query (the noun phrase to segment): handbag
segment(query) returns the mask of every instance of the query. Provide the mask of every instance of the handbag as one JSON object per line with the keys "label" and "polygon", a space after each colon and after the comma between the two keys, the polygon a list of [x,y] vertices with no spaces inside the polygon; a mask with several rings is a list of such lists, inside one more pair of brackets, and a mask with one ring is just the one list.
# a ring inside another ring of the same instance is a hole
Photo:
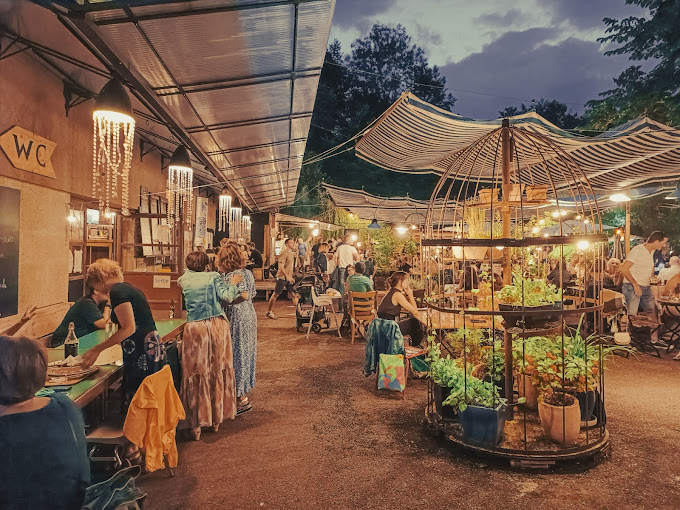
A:
{"label": "handbag", "polygon": [[406,389],[406,378],[404,356],[400,354],[380,354],[379,359],[377,388],[379,389],[402,392]]}

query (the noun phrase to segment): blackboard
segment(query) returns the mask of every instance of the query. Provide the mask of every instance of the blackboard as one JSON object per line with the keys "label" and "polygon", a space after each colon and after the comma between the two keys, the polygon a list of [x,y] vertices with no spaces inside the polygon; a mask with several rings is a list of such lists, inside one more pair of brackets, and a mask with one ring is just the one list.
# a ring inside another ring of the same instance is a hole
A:
{"label": "blackboard", "polygon": [[0,317],[4,317],[17,314],[18,309],[19,240],[20,208],[20,190],[0,186]]}

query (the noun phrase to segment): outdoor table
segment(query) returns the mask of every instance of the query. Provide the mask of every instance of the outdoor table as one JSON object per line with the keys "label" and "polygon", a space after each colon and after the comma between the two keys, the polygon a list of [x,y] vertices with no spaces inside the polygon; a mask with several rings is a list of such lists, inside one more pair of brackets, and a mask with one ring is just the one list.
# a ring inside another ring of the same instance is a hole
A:
{"label": "outdoor table", "polygon": [[[122,375],[122,366],[112,365],[103,365],[95,372],[83,380],[73,385],[65,394],[80,407],[86,406],[99,396],[105,393]],[[169,319],[165,320],[156,320],[156,326],[160,337],[165,341],[172,339],[180,332],[185,319]],[[107,334],[105,330],[98,330],[80,338],[78,354],[82,355],[92,347],[106,340]],[[64,359],[64,349],[63,345],[59,347],[47,349],[48,357],[48,363]]]}

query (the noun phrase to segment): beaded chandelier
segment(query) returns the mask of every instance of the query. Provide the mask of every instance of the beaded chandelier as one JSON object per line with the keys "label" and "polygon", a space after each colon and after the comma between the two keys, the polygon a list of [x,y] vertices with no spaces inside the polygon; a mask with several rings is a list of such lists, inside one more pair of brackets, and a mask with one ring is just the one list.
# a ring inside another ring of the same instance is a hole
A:
{"label": "beaded chandelier", "polygon": [[92,195],[98,199],[100,212],[110,216],[110,209],[111,199],[119,197],[119,177],[120,179],[120,194],[122,213],[128,216],[129,182],[129,173],[131,165],[134,142],[135,121],[132,115],[132,108],[130,100],[123,86],[119,81],[112,79],[102,88],[97,98],[93,118],[94,123],[93,136],[93,166]]}
{"label": "beaded chandelier", "polygon": [[193,189],[193,171],[191,165],[191,160],[187,150],[184,146],[179,146],[172,155],[168,169],[168,203],[167,216],[168,224],[174,224],[179,218],[181,221],[181,214],[184,213],[184,220],[187,225],[191,225],[192,219]]}
{"label": "beaded chandelier", "polygon": [[218,230],[225,232],[230,221],[230,217],[231,203],[232,197],[230,196],[225,188],[222,192],[219,197],[218,222]]}

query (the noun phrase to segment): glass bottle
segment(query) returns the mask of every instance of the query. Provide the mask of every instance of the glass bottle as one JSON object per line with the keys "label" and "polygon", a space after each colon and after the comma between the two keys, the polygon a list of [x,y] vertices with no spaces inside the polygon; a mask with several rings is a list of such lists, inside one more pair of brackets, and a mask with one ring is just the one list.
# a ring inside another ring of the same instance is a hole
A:
{"label": "glass bottle", "polygon": [[67,358],[70,356],[76,357],[78,354],[79,341],[74,332],[74,323],[70,322],[67,336],[64,343],[64,357]]}

